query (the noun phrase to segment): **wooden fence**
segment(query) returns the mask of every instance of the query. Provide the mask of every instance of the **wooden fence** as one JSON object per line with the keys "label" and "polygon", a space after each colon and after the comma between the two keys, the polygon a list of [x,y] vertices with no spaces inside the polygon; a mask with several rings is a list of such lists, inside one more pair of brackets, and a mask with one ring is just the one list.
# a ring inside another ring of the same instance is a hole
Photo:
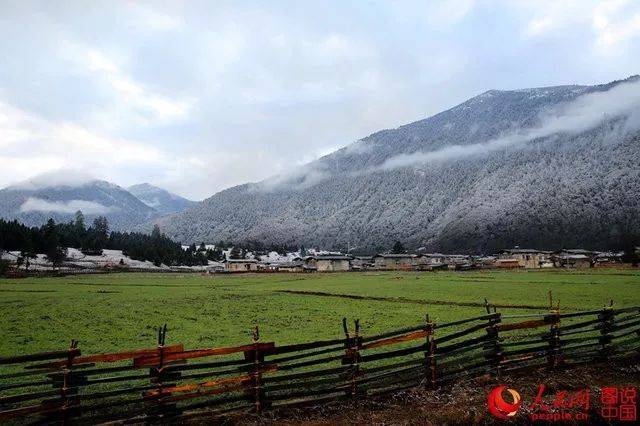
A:
{"label": "wooden fence", "polygon": [[554,310],[543,314],[503,315],[487,305],[486,312],[480,316],[442,324],[431,322],[427,316],[422,324],[374,335],[363,335],[357,319],[351,328],[343,319],[344,338],[280,346],[272,342],[261,342],[257,326],[251,343],[237,347],[186,349],[180,344],[166,344],[167,326],[158,330],[157,348],[83,356],[76,340],[66,350],[0,358],[0,421],[25,418],[34,423],[96,423],[121,420],[126,421],[163,422],[201,416],[215,416],[233,412],[258,412],[262,410],[354,399],[421,386],[433,388],[465,378],[489,374],[496,376],[514,370],[545,367],[552,369],[608,360],[638,354],[640,346],[640,307],[615,309],[611,306],[592,311],[564,313]]}

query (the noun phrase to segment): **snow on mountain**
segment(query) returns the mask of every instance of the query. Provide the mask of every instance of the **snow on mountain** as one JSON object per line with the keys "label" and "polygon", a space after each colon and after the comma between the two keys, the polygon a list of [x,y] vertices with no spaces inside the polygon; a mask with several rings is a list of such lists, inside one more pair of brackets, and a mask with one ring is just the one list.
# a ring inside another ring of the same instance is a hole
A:
{"label": "snow on mountain", "polygon": [[156,210],[159,214],[164,215],[180,212],[196,205],[197,202],[189,200],[163,189],[147,183],[134,185],[129,187],[128,191],[150,207]]}

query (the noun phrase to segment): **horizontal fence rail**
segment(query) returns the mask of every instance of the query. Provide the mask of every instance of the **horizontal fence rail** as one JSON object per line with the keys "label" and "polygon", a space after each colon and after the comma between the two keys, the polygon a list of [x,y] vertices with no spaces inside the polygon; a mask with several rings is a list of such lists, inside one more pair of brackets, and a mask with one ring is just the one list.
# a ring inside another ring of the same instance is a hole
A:
{"label": "horizontal fence rail", "polygon": [[420,386],[431,389],[465,378],[487,375],[497,377],[507,372],[544,367],[551,369],[604,361],[640,354],[640,307],[614,309],[612,303],[602,309],[565,314],[556,309],[543,314],[503,315],[486,303],[486,314],[448,323],[433,323],[427,315],[422,324],[368,336],[363,335],[358,319],[350,329],[345,318],[342,324],[343,338],[278,346],[272,342],[261,342],[257,325],[250,343],[234,347],[186,349],[180,344],[166,345],[167,325],[158,330],[157,347],[114,353],[83,355],[75,340],[64,350],[0,358],[0,421],[27,418],[33,423],[64,423],[91,424],[112,421],[166,422],[200,416],[215,416],[233,412],[260,412],[266,409],[322,404],[330,401],[351,400]]}

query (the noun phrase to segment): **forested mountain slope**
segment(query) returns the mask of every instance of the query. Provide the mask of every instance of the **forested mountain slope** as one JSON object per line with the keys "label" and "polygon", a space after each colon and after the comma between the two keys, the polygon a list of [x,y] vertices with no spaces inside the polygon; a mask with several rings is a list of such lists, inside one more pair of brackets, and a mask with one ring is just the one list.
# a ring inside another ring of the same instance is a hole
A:
{"label": "forested mountain slope", "polygon": [[189,210],[159,220],[162,230],[182,242],[230,240],[234,241],[253,240],[344,248],[349,244],[363,250],[389,246],[396,238],[412,249],[423,246],[433,250],[487,252],[513,245],[549,248],[575,246],[601,248],[619,246],[621,239],[640,233],[640,85],[638,76],[599,86],[565,86],[509,91],[489,91],[434,116],[394,129],[380,131],[288,174],[223,190]]}
{"label": "forested mountain slope", "polygon": [[143,183],[127,187],[128,191],[142,201],[142,202],[156,210],[159,214],[164,215],[180,212],[196,205],[197,203],[158,187],[147,183]]}

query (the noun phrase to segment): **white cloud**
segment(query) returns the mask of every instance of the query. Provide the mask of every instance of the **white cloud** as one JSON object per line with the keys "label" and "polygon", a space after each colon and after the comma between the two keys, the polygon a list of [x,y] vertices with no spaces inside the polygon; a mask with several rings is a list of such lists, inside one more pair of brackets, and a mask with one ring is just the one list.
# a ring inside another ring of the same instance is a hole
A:
{"label": "white cloud", "polygon": [[85,200],[71,200],[67,202],[63,202],[51,201],[35,197],[29,197],[20,207],[20,212],[33,212],[70,213],[74,213],[80,210],[85,214],[105,214],[113,211],[113,208],[105,206],[99,203]]}
{"label": "white cloud", "polygon": [[477,4],[476,0],[432,0],[427,2],[421,1],[386,2],[386,6],[389,8],[394,19],[404,24],[412,22],[417,19],[423,31],[432,31],[430,30],[445,31],[454,28],[462,21],[469,16]]}
{"label": "white cloud", "polygon": [[599,3],[598,0],[566,0],[562,1],[546,0],[526,0],[522,1],[509,3],[509,7],[514,8],[519,11],[528,23],[522,29],[523,33],[529,37],[542,37],[551,35],[553,33],[570,33],[572,29],[580,28],[585,25],[590,25],[590,21],[595,9]]}
{"label": "white cloud", "polygon": [[523,30],[523,34],[529,38],[553,36],[559,34],[570,34],[581,28],[590,28],[593,38],[587,41],[596,52],[604,55],[619,54],[627,43],[640,35],[640,3],[634,0],[609,0],[605,1],[583,0],[568,0],[564,1],[550,1],[516,2],[511,3],[511,7],[522,8],[524,14],[531,15]]}
{"label": "white cloud", "polygon": [[166,167],[170,161],[162,150],[142,142],[99,134],[72,122],[59,122],[46,120],[0,101],[0,147],[4,150],[0,156],[0,185],[5,185],[13,182],[25,180],[31,176],[63,169],[72,169],[88,174],[114,178],[113,174],[118,167],[133,168],[144,168],[150,166]]}
{"label": "white cloud", "polygon": [[75,187],[87,184],[95,180],[92,176],[87,173],[78,170],[70,169],[58,169],[39,174],[19,183],[11,186],[15,189],[34,190],[50,187],[63,186],[70,186]]}
{"label": "white cloud", "polygon": [[443,0],[431,3],[433,9],[429,11],[432,18],[431,22],[440,24],[445,23],[450,25],[458,22],[467,16],[473,9],[475,5],[475,0]]}
{"label": "white cloud", "polygon": [[131,2],[126,4],[126,8],[131,12],[130,19],[131,25],[138,27],[142,27],[154,31],[173,31],[178,30],[184,27],[184,22],[180,16],[166,14],[158,11],[151,8],[142,6],[141,4]]}
{"label": "white cloud", "polygon": [[532,37],[542,34],[546,32],[553,27],[555,23],[553,18],[550,16],[542,16],[544,17],[537,18],[529,22],[525,30],[525,35]]}
{"label": "white cloud", "polygon": [[44,173],[67,166],[67,162],[62,156],[46,155],[41,155],[36,154],[23,157],[0,155],[0,169],[3,173],[0,173],[0,187],[24,180],[33,176]]}
{"label": "white cloud", "polygon": [[55,145],[64,145],[66,150],[79,152],[91,158],[105,160],[114,164],[125,163],[144,165],[144,163],[156,163],[164,161],[164,154],[157,149],[144,143],[118,138],[109,137],[93,133],[87,129],[72,123],[65,122],[52,124],[47,130],[48,134],[46,139]]}
{"label": "white cloud", "polygon": [[601,52],[607,54],[611,53],[611,49],[616,49],[620,48],[627,42],[640,36],[640,8],[637,3],[633,4],[628,1],[610,1],[599,4],[594,10],[592,19],[594,31],[596,34],[596,48]]}
{"label": "white cloud", "polygon": [[105,79],[117,93],[117,102],[127,104],[136,109],[146,113],[151,114],[152,118],[162,121],[170,121],[184,119],[192,108],[192,102],[182,99],[173,99],[156,94],[133,79],[103,53],[95,49],[86,50],[85,63],[89,70],[98,73]]}

